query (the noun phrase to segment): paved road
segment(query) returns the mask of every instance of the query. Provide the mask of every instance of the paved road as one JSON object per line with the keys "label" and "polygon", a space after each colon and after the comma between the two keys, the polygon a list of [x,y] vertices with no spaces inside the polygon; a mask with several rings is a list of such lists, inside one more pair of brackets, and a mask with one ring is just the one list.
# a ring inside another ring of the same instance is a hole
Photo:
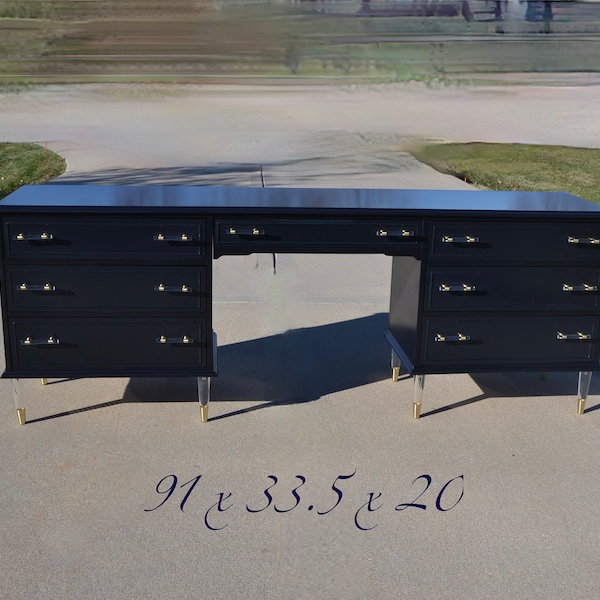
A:
{"label": "paved road", "polygon": [[597,147],[600,139],[600,121],[597,117],[600,79],[592,74],[574,74],[563,77],[549,75],[536,86],[502,85],[431,89],[418,84],[357,87],[245,86],[182,86],[178,87],[109,85],[49,86],[16,95],[0,95],[0,131],[3,140],[47,142],[50,148],[67,158],[70,177],[104,182],[195,181],[208,177],[214,182],[232,183],[259,178],[261,166],[267,185],[375,187],[461,187],[461,183],[438,174],[414,161],[404,150],[418,139],[538,143]]}

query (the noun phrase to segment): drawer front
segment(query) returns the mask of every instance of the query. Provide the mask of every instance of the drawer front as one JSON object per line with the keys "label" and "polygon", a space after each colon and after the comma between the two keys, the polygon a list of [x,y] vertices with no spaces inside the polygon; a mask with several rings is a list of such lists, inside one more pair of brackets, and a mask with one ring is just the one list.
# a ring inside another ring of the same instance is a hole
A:
{"label": "drawer front", "polygon": [[248,252],[261,251],[271,252],[280,249],[289,251],[294,248],[316,252],[322,249],[338,249],[342,251],[361,251],[367,249],[392,249],[399,246],[414,245],[421,241],[423,228],[421,221],[397,221],[311,220],[261,220],[239,219],[241,220],[219,221],[216,225],[216,244],[220,253],[226,253],[228,248],[234,249],[245,248]]}
{"label": "drawer front", "polygon": [[590,267],[576,267],[572,268],[554,267],[469,267],[460,268],[440,267],[427,269],[426,307],[431,310],[462,310],[466,311],[489,310],[570,310],[594,310],[598,305],[600,282],[600,268]]}
{"label": "drawer front", "polygon": [[8,285],[7,296],[10,310],[25,311],[52,311],[67,310],[71,312],[91,310],[101,311],[132,310],[189,310],[206,311],[207,301],[207,267],[77,267],[71,266],[48,268],[39,267],[31,268],[7,267]]}
{"label": "drawer front", "polygon": [[600,225],[592,226],[580,223],[544,224],[499,222],[495,224],[477,222],[458,224],[433,224],[431,230],[431,257],[439,259],[455,259],[465,258],[481,260],[489,259],[518,260],[522,261],[533,260],[600,261]]}
{"label": "drawer front", "polygon": [[56,218],[42,219],[32,218],[30,219],[5,219],[4,224],[4,244],[7,258],[34,258],[38,260],[56,257],[78,259],[89,257],[98,258],[109,257],[121,259],[141,259],[148,257],[167,259],[186,257],[207,257],[206,221],[202,220],[182,220],[170,219],[156,220],[117,218],[104,219]]}
{"label": "drawer front", "polygon": [[74,319],[14,319],[10,321],[12,369],[24,370],[63,369],[67,371],[85,370],[94,372],[145,369],[184,368],[206,367],[209,354],[209,338],[205,320],[157,319]]}
{"label": "drawer front", "polygon": [[425,320],[423,329],[422,356],[424,364],[436,363],[445,365],[466,363],[477,366],[488,365],[498,367],[504,364],[532,364],[541,362],[546,364],[590,362],[594,360],[597,338],[597,319],[593,317],[515,317],[507,318],[467,317],[462,319],[442,318]]}

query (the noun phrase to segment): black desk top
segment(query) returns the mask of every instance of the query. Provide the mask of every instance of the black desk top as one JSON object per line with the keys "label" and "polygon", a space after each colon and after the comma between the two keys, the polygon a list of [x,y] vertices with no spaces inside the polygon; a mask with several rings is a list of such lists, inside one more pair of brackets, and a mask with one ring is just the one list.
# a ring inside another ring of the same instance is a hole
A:
{"label": "black desk top", "polygon": [[53,183],[42,185],[25,185],[0,202],[0,213],[31,212],[115,212],[126,213],[181,212],[190,213],[200,209],[203,214],[236,215],[255,214],[299,217],[305,215],[372,216],[383,215],[387,217],[415,215],[450,214],[489,215],[495,212],[517,216],[538,215],[571,217],[600,212],[600,205],[563,192],[503,192],[489,191],[361,189],[263,188],[251,187],[171,186],[117,186],[60,184]]}

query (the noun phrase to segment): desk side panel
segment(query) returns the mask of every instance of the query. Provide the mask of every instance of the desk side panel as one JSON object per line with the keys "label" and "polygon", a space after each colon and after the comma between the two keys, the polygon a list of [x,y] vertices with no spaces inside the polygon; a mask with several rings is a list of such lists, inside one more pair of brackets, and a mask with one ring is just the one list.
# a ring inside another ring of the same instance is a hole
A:
{"label": "desk side panel", "polygon": [[418,345],[419,341],[420,304],[419,300],[422,283],[422,261],[412,257],[400,256],[393,257],[389,320],[389,331],[408,359],[415,365],[419,352]]}

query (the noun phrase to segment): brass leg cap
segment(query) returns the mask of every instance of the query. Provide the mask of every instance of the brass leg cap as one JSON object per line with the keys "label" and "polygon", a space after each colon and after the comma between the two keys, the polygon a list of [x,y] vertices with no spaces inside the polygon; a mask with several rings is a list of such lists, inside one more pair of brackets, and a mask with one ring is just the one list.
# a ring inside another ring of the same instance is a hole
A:
{"label": "brass leg cap", "polygon": [[579,398],[578,403],[578,407],[577,414],[580,415],[584,414],[586,401],[585,399]]}
{"label": "brass leg cap", "polygon": [[41,378],[41,385],[47,385],[47,378]]}
{"label": "brass leg cap", "polygon": [[393,367],[392,372],[392,380],[393,382],[397,382],[399,379],[400,371],[400,367]]}
{"label": "brass leg cap", "polygon": [[208,420],[208,405],[201,405],[200,408],[200,413],[201,423],[206,423]]}
{"label": "brass leg cap", "polygon": [[24,408],[17,408],[17,413],[19,425],[24,425],[26,422],[26,409]]}
{"label": "brass leg cap", "polygon": [[419,402],[414,402],[413,405],[413,418],[415,419],[419,419],[420,417],[421,403]]}

